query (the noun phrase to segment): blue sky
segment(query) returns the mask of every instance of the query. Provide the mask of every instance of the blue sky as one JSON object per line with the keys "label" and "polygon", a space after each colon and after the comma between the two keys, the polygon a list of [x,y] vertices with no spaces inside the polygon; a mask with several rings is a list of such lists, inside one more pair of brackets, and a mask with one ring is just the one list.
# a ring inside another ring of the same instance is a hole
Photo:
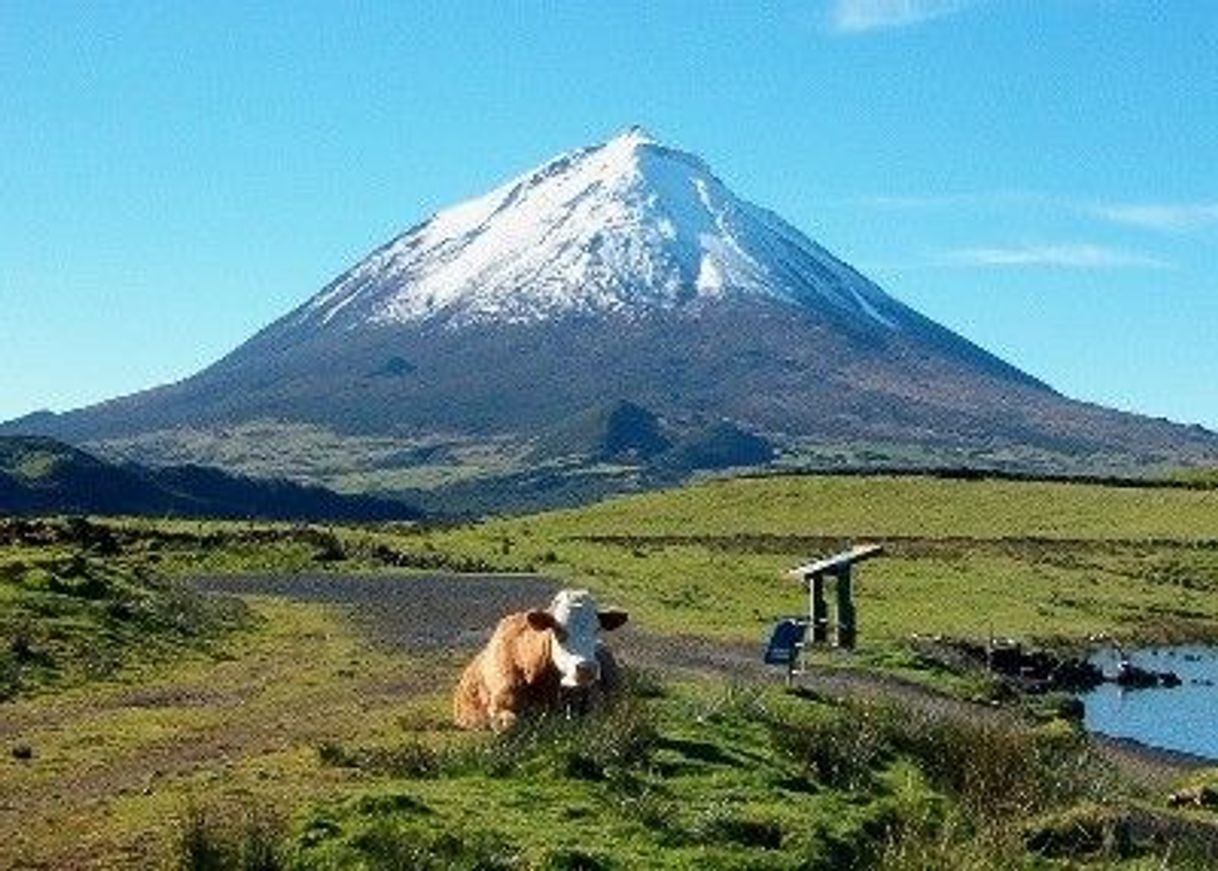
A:
{"label": "blue sky", "polygon": [[441,206],[463,199],[567,149],[605,139],[638,122],[664,141],[700,153],[737,193],[773,209],[877,280],[894,295],[1072,396],[1218,429],[1218,5],[1204,0],[850,0],[792,3],[384,3],[71,3],[6,1],[0,17],[0,419],[45,407],[62,410],[183,377],[214,360],[378,245]]}

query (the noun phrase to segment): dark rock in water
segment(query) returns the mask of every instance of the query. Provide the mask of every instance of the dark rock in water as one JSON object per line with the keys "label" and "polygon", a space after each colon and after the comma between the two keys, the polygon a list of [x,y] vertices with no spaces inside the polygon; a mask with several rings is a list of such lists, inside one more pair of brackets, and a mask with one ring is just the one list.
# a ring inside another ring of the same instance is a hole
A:
{"label": "dark rock in water", "polygon": [[1085,714],[1085,705],[1082,700],[1074,696],[1066,696],[1057,704],[1056,713],[1060,718],[1074,722],[1080,723],[1084,720]]}
{"label": "dark rock in water", "polygon": [[1115,683],[1122,687],[1134,689],[1151,687],[1158,685],[1158,677],[1154,672],[1140,668],[1124,660],[1120,665],[1114,679]]}
{"label": "dark rock in water", "polygon": [[1102,670],[1088,660],[1043,649],[1026,649],[1019,643],[997,643],[986,645],[961,639],[921,639],[914,644],[919,657],[926,664],[955,670],[984,668],[993,674],[1000,675],[1020,691],[1034,693],[1053,691],[1080,692],[1092,689],[1104,682]]}
{"label": "dark rock in water", "polygon": [[1053,684],[1056,688],[1072,692],[1080,692],[1093,689],[1103,683],[1103,675],[1099,667],[1084,659],[1071,657],[1061,659],[1057,662],[1052,675]]}
{"label": "dark rock in water", "polygon": [[1120,686],[1129,689],[1141,689],[1161,687],[1172,687],[1179,686],[1182,682],[1178,675],[1172,672],[1158,672],[1137,666],[1127,661],[1122,661],[1113,682]]}

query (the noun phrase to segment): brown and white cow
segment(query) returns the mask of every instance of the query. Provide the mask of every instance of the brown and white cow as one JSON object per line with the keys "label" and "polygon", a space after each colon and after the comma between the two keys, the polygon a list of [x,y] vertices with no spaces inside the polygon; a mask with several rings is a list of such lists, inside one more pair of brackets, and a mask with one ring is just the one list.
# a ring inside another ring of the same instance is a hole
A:
{"label": "brown and white cow", "polygon": [[510,614],[500,620],[488,644],[465,669],[454,696],[454,720],[463,728],[491,727],[497,731],[509,728],[523,710],[557,706],[566,691],[581,689],[586,692],[612,689],[619,677],[615,660],[599,639],[600,629],[613,630],[627,621],[627,612],[616,609],[601,609],[589,591],[565,589],[558,592],[547,609]]}

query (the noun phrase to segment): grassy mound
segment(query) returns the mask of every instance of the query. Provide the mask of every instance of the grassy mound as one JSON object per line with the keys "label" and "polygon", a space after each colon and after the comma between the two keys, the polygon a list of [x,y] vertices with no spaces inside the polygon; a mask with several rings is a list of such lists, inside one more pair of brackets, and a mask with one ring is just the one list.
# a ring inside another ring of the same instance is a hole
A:
{"label": "grassy mound", "polygon": [[245,623],[246,610],[239,601],[204,598],[171,581],[155,577],[140,569],[126,569],[93,548],[76,546],[5,551],[0,563],[0,702],[45,686],[62,686],[111,675],[130,665],[155,662],[176,652],[203,647],[220,634]]}

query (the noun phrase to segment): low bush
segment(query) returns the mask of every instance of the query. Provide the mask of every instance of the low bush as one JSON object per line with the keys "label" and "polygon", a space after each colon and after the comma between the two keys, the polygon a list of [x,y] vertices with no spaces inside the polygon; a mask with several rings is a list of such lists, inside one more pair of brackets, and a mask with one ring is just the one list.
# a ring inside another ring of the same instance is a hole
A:
{"label": "low bush", "polygon": [[434,778],[459,767],[459,756],[453,752],[434,747],[418,740],[411,740],[401,744],[387,747],[361,748],[348,748],[330,741],[323,742],[318,748],[318,757],[321,764],[332,767],[360,769],[370,774],[406,778]]}
{"label": "low bush", "polygon": [[1095,754],[1085,737],[1064,726],[1034,728],[1016,721],[974,720],[921,713],[891,704],[844,702],[818,705],[794,715],[769,715],[766,720],[773,748],[797,763],[811,779],[833,788],[852,790],[865,789],[884,765],[902,756],[913,760],[932,786],[959,801],[970,814],[983,822],[1032,813],[1103,795],[1111,788],[1111,774]]}
{"label": "low bush", "polygon": [[604,871],[616,867],[610,859],[583,850],[571,849],[557,849],[546,854],[540,862],[538,867],[543,871]]}
{"label": "low bush", "polygon": [[838,706],[816,705],[797,717],[769,716],[766,721],[772,745],[777,752],[795,761],[807,776],[818,782],[835,789],[859,790],[868,786],[881,763],[890,758],[894,750],[892,737],[896,730],[891,709],[873,705],[856,705]]}
{"label": "low bush", "polygon": [[218,808],[204,809],[194,804],[186,808],[181,821],[177,845],[177,867],[185,871],[275,871],[287,867],[286,831],[282,820],[260,809],[245,804],[222,814]]}
{"label": "low bush", "polygon": [[1024,839],[1028,850],[1049,858],[1100,858],[1111,859],[1128,857],[1133,851],[1133,839],[1128,815],[1116,809],[1091,803],[1086,803],[1060,812],[1041,817],[1024,827]]}
{"label": "low bush", "polygon": [[781,847],[784,833],[780,823],[770,819],[761,819],[743,814],[726,803],[715,803],[699,814],[690,828],[689,835],[698,843],[725,843],[760,849],[773,850]]}
{"label": "low bush", "polygon": [[357,851],[362,860],[361,867],[380,869],[401,869],[405,871],[495,871],[518,868],[520,864],[518,850],[509,842],[488,833],[457,830],[439,831],[396,818],[376,819],[370,826],[350,838],[349,845]]}
{"label": "low bush", "polygon": [[956,718],[910,717],[892,736],[894,749],[915,759],[933,785],[955,797],[969,813],[984,822],[997,821],[1108,794],[1112,785],[1111,775],[1084,736],[1066,728],[1033,728],[1016,723],[973,721]]}

